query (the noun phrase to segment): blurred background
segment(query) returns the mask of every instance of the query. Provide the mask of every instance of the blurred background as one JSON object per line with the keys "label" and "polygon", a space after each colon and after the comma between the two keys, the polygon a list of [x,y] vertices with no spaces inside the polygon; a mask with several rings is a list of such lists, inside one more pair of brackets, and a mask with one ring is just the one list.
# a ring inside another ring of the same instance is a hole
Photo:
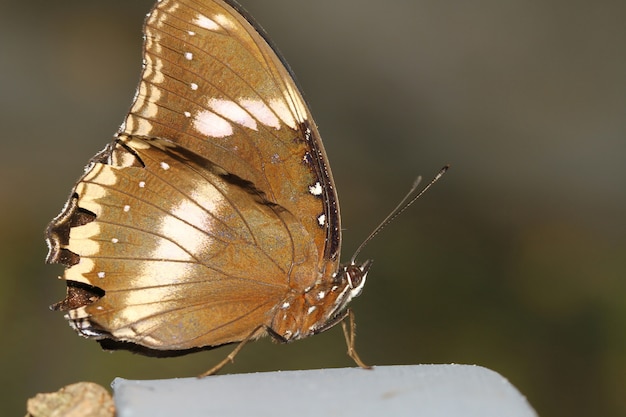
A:
{"label": "blurred background", "polygon": [[[339,190],[345,230],[343,252],[346,260],[377,223],[393,208],[419,173],[428,179],[448,162],[453,168],[435,187],[366,248],[361,257],[376,259],[363,294],[353,303],[358,325],[357,348],[365,362],[377,365],[443,363],[478,364],[497,371],[510,380],[543,416],[626,416],[626,31],[624,2],[495,1],[369,0],[240,0],[268,32],[293,67],[321,131]],[[23,415],[27,398],[77,381],[94,381],[107,387],[114,377],[145,379],[193,376],[207,369],[230,352],[230,347],[174,359],[150,359],[124,352],[104,353],[95,342],[78,337],[49,305],[64,297],[65,285],[56,279],[63,269],[45,265],[44,227],[60,210],[87,160],[109,141],[128,110],[140,72],[142,22],[153,0],[61,1],[3,0],[0,16],[0,124],[2,132],[0,159],[0,323],[4,340],[0,357],[1,402],[9,415]],[[249,345],[223,373],[352,366],[339,327],[328,332],[290,345],[277,345],[266,339]]]}

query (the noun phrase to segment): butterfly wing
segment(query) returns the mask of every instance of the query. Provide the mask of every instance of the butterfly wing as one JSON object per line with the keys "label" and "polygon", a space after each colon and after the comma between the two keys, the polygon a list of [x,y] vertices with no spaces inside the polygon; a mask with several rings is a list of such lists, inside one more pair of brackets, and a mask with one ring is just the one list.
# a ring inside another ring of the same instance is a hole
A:
{"label": "butterfly wing", "polygon": [[63,248],[80,255],[80,261],[66,271],[65,280],[105,289],[106,294],[93,302],[70,310],[69,318],[77,330],[88,336],[103,336],[164,350],[180,350],[241,340],[268,318],[269,311],[279,302],[287,290],[288,282],[277,278],[309,271],[300,271],[292,264],[311,265],[317,255],[315,246],[305,243],[307,232],[289,212],[267,201],[253,185],[225,172],[211,162],[167,141],[124,138],[110,148],[107,161],[93,163],[75,189],[75,206],[94,215],[96,220],[71,228],[69,243]]}
{"label": "butterfly wing", "polygon": [[134,102],[120,132],[132,136],[167,138],[196,153],[208,156],[227,171],[255,184],[272,201],[284,207],[298,217],[320,249],[319,258],[321,271],[326,270],[326,261],[331,260],[330,269],[336,269],[341,242],[340,223],[336,193],[327,158],[316,127],[288,68],[265,38],[262,30],[238,8],[224,1],[162,0],[148,16],[145,25],[144,69]]}
{"label": "butterfly wing", "polygon": [[68,296],[56,308],[68,311],[69,322],[84,336],[132,343],[158,350],[184,350],[242,340],[260,325],[271,322],[272,310],[289,289],[303,289],[338,270],[340,227],[336,193],[319,134],[290,73],[258,29],[229,4],[221,1],[161,0],[147,17],[145,27],[144,68],[135,100],[115,142],[94,158],[74,189],[65,209],[48,227],[49,261],[67,265]]}

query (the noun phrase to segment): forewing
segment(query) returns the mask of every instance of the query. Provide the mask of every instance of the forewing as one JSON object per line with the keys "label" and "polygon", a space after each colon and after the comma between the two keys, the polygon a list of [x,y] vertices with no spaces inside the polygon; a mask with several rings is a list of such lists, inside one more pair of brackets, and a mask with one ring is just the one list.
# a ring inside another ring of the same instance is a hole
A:
{"label": "forewing", "polygon": [[122,135],[166,138],[213,161],[226,171],[253,183],[269,200],[278,204],[297,216],[319,248],[319,269],[324,270],[328,261],[334,270],[338,261],[340,245],[340,223],[336,193],[326,155],[314,123],[292,76],[277,54],[265,39],[262,30],[232,6],[222,1],[178,0],[161,0],[146,18],[143,73],[132,108],[120,131]]}

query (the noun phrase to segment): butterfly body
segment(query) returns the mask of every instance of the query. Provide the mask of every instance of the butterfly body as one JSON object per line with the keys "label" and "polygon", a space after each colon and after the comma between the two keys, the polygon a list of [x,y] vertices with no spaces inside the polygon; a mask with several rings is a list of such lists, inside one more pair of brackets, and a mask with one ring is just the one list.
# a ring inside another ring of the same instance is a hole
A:
{"label": "butterfly body", "polygon": [[217,0],[160,0],[146,19],[143,72],[132,107],[113,142],[90,161],[63,210],[47,228],[48,262],[65,264],[68,293],[54,308],[65,312],[71,326],[82,336],[97,339],[106,347],[136,348],[143,353],[184,352],[252,339],[268,334],[281,341],[297,340],[323,331],[345,318],[347,303],[362,291],[369,264],[340,266],[341,229],[338,202],[329,164],[317,128],[286,64],[267,41],[264,34],[235,3]]}

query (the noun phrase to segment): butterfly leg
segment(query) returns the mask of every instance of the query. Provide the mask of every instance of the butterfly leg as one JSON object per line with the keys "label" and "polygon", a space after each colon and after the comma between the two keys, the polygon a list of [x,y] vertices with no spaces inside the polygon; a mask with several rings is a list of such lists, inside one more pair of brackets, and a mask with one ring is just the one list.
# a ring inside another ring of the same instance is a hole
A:
{"label": "butterfly leg", "polygon": [[249,341],[254,339],[258,332],[260,330],[265,326],[261,325],[253,330],[246,338],[242,340],[230,354],[216,365],[208,370],[199,375],[198,374],[198,378],[202,378],[207,376],[212,375],[220,371],[223,367],[229,363],[233,363],[235,357],[241,350]]}
{"label": "butterfly leg", "polygon": [[366,369],[372,369],[372,366],[366,365],[360,358],[355,348],[355,332],[356,326],[354,318],[354,314],[352,310],[348,309],[349,326],[344,319],[341,322],[348,349],[347,353],[355,362],[359,367]]}

